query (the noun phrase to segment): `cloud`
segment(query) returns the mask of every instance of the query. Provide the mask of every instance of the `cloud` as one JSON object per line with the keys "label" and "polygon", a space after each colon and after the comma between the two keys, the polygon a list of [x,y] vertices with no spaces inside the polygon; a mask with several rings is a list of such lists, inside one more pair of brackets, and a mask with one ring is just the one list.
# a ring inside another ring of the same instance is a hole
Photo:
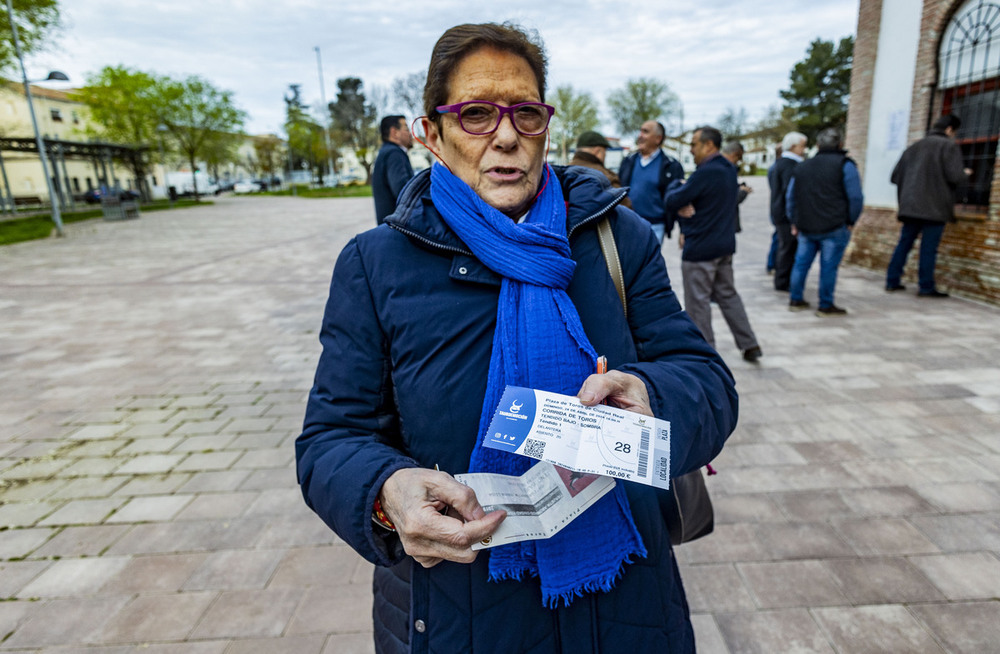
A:
{"label": "cloud", "polygon": [[318,103],[320,95],[315,46],[321,47],[327,99],[333,100],[337,77],[360,76],[367,85],[389,86],[394,78],[425,68],[433,44],[444,30],[457,23],[512,20],[539,31],[550,56],[550,88],[568,83],[600,100],[630,77],[654,77],[668,82],[684,103],[686,125],[714,120],[728,105],[745,106],[752,116],[761,115],[768,105],[780,103],[777,91],[787,86],[789,69],[802,57],[813,38],[837,39],[855,32],[858,0],[769,0],[768,4],[738,0],[677,0],[655,2],[640,0],[513,0],[489,5],[456,0],[417,3],[377,0],[350,3],[307,0],[146,1],[126,4],[116,0],[75,0],[62,6],[65,26],[51,49],[29,60],[30,76],[53,67],[66,71],[77,85],[104,66],[120,64],[179,77],[196,73],[235,93],[239,105],[250,113],[249,131],[280,131],[284,116],[284,95],[290,83],[300,83],[307,104]]}

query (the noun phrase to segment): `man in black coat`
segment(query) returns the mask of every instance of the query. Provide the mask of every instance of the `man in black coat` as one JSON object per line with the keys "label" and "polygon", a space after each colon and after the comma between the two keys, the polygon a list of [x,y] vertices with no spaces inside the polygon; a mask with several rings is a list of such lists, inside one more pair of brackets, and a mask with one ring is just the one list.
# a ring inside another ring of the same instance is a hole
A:
{"label": "man in black coat", "polygon": [[785,196],[795,166],[803,160],[807,144],[807,136],[798,132],[790,132],[783,137],[781,158],[777,160],[772,169],[773,175],[768,174],[771,196],[771,215],[778,237],[778,247],[775,260],[774,288],[778,291],[789,291],[791,274],[796,252],[797,240],[792,233],[792,227],[785,208]]}
{"label": "man in black coat", "polygon": [[935,282],[935,271],[937,250],[946,224],[954,218],[955,189],[972,173],[972,169],[964,168],[961,149],[954,141],[955,134],[961,124],[959,117],[953,114],[937,118],[929,134],[906,149],[892,172],[891,181],[897,186],[898,200],[898,218],[903,224],[899,240],[887,270],[886,291],[905,290],[901,279],[908,255],[917,237],[921,238],[918,275],[919,283],[918,295],[922,297],[939,298],[947,297],[947,293],[937,290]]}
{"label": "man in black coat", "polygon": [[732,258],[736,248],[736,215],[739,192],[736,169],[720,152],[722,134],[714,127],[704,126],[696,129],[692,138],[691,151],[697,167],[685,184],[674,183],[665,200],[666,210],[677,213],[683,238],[682,267],[685,309],[710,345],[716,347],[711,321],[711,302],[717,303],[745,360],[753,362],[760,358],[762,351],[748,320],[743,303],[734,285]]}
{"label": "man in black coat", "polygon": [[400,115],[391,115],[383,118],[380,127],[383,144],[375,161],[371,179],[372,191],[375,204],[377,224],[382,224],[386,216],[390,215],[395,209],[398,196],[403,187],[414,175],[407,152],[412,145],[412,136],[406,124],[405,117]]}

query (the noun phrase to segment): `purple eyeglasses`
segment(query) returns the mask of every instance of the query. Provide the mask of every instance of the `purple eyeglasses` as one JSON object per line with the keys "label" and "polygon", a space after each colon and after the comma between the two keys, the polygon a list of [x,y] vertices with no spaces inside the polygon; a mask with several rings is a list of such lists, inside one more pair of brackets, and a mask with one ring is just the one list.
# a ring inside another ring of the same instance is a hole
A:
{"label": "purple eyeglasses", "polygon": [[555,109],[550,105],[534,102],[519,103],[509,107],[486,101],[477,100],[439,106],[435,109],[441,113],[453,113],[457,116],[460,126],[465,132],[475,135],[489,135],[497,130],[504,115],[508,113],[515,131],[524,136],[539,136],[545,132]]}

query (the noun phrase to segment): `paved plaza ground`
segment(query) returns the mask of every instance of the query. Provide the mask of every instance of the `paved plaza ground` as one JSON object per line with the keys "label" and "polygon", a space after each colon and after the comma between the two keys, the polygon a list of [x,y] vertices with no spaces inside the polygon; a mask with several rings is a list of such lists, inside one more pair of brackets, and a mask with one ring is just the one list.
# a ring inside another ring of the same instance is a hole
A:
{"label": "paved plaza ground", "polygon": [[[336,538],[303,504],[295,479],[293,449],[318,352],[317,332],[336,255],[351,236],[375,223],[371,200],[231,197],[202,208],[150,214],[131,221],[68,224],[67,237],[0,247],[0,600],[0,651],[58,654],[343,654],[371,651],[371,567]],[[836,300],[851,312],[839,319],[787,312],[787,295],[773,292],[763,258],[769,236],[766,183],[755,177],[756,191],[744,205],[736,278],[765,354],[759,365],[743,363],[719,314],[715,318],[717,344],[736,375],[742,401],[739,426],[715,464],[720,473],[708,480],[718,516],[714,535],[678,548],[701,653],[1000,652],[1000,309],[960,299],[922,300],[913,293],[885,294],[881,274],[844,267]],[[680,287],[679,257],[673,240],[663,248],[674,283]],[[815,304],[815,268],[806,295]]]}

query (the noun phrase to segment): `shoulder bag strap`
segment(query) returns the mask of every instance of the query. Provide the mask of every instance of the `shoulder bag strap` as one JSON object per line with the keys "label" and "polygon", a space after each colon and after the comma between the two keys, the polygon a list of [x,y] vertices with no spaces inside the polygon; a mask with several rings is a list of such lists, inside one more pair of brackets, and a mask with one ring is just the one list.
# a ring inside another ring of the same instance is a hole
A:
{"label": "shoulder bag strap", "polygon": [[627,305],[623,274],[618,251],[609,219],[605,217],[597,224],[599,243],[610,274],[623,307],[624,314],[627,320]]}

